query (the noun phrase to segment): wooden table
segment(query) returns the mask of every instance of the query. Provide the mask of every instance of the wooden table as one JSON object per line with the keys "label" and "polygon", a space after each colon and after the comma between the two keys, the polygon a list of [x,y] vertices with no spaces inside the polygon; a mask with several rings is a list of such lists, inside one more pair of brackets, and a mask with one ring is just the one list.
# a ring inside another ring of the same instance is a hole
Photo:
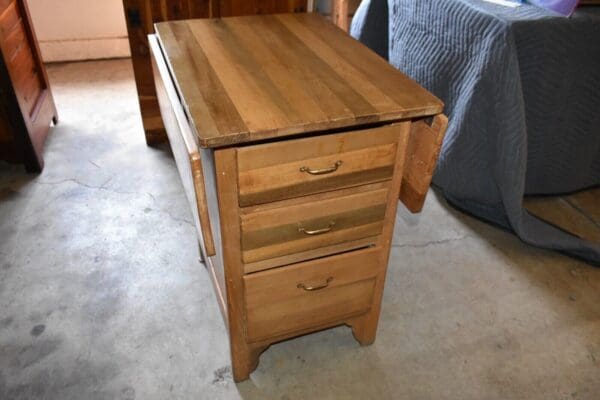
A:
{"label": "wooden table", "polygon": [[203,253],[229,333],[234,380],[246,380],[257,365],[260,353],[274,342],[341,324],[351,325],[355,338],[364,345],[374,342],[399,194],[402,186],[408,188],[403,197],[413,210],[420,209],[446,123],[442,102],[320,16],[307,13],[157,23],[156,34],[149,38],[153,53],[156,86],[162,115],[186,193],[192,207]]}

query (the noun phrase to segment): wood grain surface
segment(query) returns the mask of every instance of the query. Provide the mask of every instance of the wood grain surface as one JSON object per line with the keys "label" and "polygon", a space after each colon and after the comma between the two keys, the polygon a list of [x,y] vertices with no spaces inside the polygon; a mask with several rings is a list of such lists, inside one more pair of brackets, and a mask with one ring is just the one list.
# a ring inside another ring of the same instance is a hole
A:
{"label": "wood grain surface", "polygon": [[248,275],[244,276],[245,300],[247,320],[247,341],[252,342],[318,325],[343,318],[363,314],[370,309],[374,294],[375,280],[381,269],[378,263],[379,249],[368,249],[362,251],[344,254]]}
{"label": "wood grain surface", "polygon": [[[387,188],[376,191],[361,193],[314,202],[308,202],[303,204],[248,214],[241,217],[243,258],[245,263],[250,263],[262,260],[319,248],[378,235],[382,230],[388,192]],[[312,235],[305,233],[323,228],[327,229],[324,233]]]}
{"label": "wood grain surface", "polygon": [[201,147],[218,147],[317,131],[439,114],[443,107],[442,102],[360,43],[356,41],[322,17],[314,14],[281,14],[202,20],[192,20],[157,23],[156,31],[188,115],[195,129]]}
{"label": "wood grain surface", "polygon": [[[396,145],[399,133],[399,125],[393,124],[387,126],[345,133],[341,133],[244,147],[238,150],[239,191],[240,205],[246,206],[275,201],[289,198],[391,179],[396,152]],[[314,175],[307,170],[330,170],[325,173]]]}
{"label": "wood grain surface", "polygon": [[417,213],[422,210],[432,179],[448,124],[448,119],[444,114],[439,114],[433,118],[431,126],[423,120],[412,122],[407,152],[407,158],[404,170],[400,195],[400,199],[405,206],[413,213]]}

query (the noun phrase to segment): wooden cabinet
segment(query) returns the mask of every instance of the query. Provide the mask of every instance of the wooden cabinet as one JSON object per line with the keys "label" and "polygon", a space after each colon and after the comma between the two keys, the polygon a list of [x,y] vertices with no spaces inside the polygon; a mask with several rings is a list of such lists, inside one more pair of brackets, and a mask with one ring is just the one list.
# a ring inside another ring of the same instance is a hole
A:
{"label": "wooden cabinet", "polygon": [[22,0],[0,0],[0,95],[0,158],[8,161],[24,163],[28,171],[41,171],[44,165],[43,154],[44,143],[49,131],[51,121],[56,122],[57,114],[53,98],[51,94],[45,69],[41,59],[27,6]]}
{"label": "wooden cabinet", "polygon": [[[202,254],[229,332],[234,380],[245,380],[256,367],[261,352],[274,342],[338,325],[348,324],[359,344],[368,345],[375,339],[399,195],[411,208],[420,209],[423,188],[437,158],[436,147],[445,130],[442,102],[320,16],[313,14],[282,14],[274,16],[255,16],[170,22],[158,24],[156,34],[150,37],[157,96],[168,136],[196,224]],[[411,186],[410,199],[400,193],[405,184]]]}
{"label": "wooden cabinet", "polygon": [[156,96],[152,74],[152,69],[148,44],[147,35],[154,32],[154,23],[164,21],[197,18],[205,18],[214,16],[210,0],[176,0],[172,1],[156,0],[123,0],[126,19],[133,66],[141,112],[146,138],[148,144],[158,143],[164,139],[164,129]]}
{"label": "wooden cabinet", "polygon": [[154,87],[147,35],[154,32],[154,23],[165,21],[226,16],[292,12],[306,12],[306,0],[158,0],[123,0],[136,83],[142,117],[147,143],[151,144],[161,142],[166,138]]}

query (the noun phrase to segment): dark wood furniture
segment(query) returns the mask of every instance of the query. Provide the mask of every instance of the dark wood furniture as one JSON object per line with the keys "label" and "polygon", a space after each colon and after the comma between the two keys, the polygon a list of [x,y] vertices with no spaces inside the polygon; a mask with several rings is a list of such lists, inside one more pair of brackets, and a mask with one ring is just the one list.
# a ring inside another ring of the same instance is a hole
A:
{"label": "dark wood furniture", "polygon": [[165,21],[226,16],[278,13],[306,11],[306,0],[140,0],[123,0],[127,24],[134,72],[147,144],[158,143],[166,139],[155,92],[147,36],[154,32],[154,23]]}
{"label": "dark wood furniture", "polygon": [[44,165],[43,154],[43,147],[50,128],[50,121],[57,122],[57,112],[50,89],[45,68],[41,58],[35,34],[32,28],[29,11],[25,2],[21,0],[0,0],[0,143],[0,159],[13,162],[22,162],[28,171],[35,172],[41,171]]}
{"label": "dark wood furniture", "polygon": [[[158,98],[162,116],[200,239],[201,252],[212,280],[229,333],[234,380],[245,380],[256,367],[260,353],[274,342],[341,324],[348,324],[359,344],[368,345],[375,340],[397,206],[399,197],[417,211],[423,203],[423,183],[436,160],[436,146],[446,127],[442,102],[334,25],[316,14],[282,14],[274,16],[258,16],[157,23],[156,34],[150,36]],[[400,193],[405,181],[413,185],[407,196]]]}

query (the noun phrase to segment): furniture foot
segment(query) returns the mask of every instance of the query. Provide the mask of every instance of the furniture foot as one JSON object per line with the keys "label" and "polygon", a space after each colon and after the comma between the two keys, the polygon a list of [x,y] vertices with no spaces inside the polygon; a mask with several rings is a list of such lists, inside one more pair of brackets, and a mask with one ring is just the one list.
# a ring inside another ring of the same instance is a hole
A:
{"label": "furniture foot", "polygon": [[240,382],[248,379],[250,375],[258,366],[260,355],[266,348],[265,346],[255,347],[247,345],[245,349],[240,349],[236,352],[232,352],[232,371],[234,382]]}
{"label": "furniture foot", "polygon": [[376,334],[377,330],[378,318],[371,315],[373,313],[370,313],[365,316],[355,319],[351,324],[352,332],[354,337],[361,346],[365,346],[370,345],[375,342]]}

